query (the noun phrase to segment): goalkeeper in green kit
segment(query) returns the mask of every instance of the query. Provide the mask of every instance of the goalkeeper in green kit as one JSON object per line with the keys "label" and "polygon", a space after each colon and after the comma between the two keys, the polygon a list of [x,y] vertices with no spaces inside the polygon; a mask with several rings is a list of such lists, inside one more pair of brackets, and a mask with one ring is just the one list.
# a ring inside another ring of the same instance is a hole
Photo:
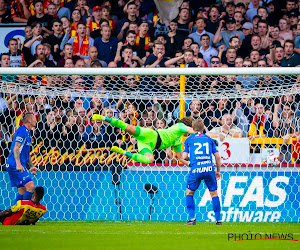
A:
{"label": "goalkeeper in green kit", "polygon": [[130,134],[137,140],[138,153],[134,153],[128,152],[119,147],[113,146],[111,149],[111,151],[121,154],[133,159],[135,161],[148,164],[154,162],[153,150],[156,149],[160,150],[168,148],[172,146],[177,155],[178,159],[186,165],[190,163],[182,158],[182,154],[183,156],[181,145],[181,137],[186,133],[193,134],[194,132],[192,128],[192,117],[185,117],[176,124],[166,129],[162,129],[154,130],[149,128],[130,125],[121,120],[96,114],[94,114],[92,118],[94,120],[101,120],[109,123],[113,126],[124,130]]}

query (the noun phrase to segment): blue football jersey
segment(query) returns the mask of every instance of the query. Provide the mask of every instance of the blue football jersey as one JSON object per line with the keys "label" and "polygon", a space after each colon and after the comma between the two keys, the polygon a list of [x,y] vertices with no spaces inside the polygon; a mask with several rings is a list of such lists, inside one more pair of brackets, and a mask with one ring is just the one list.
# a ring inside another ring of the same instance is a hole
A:
{"label": "blue football jersey", "polygon": [[23,125],[22,126],[18,128],[14,136],[14,138],[11,146],[10,151],[6,164],[10,165],[11,166],[16,166],[16,162],[14,156],[13,150],[16,142],[17,142],[21,143],[20,152],[20,160],[23,167],[27,167],[26,166],[29,160],[31,147],[31,134],[29,130]]}
{"label": "blue football jersey", "polygon": [[182,151],[190,154],[190,163],[191,169],[200,168],[204,167],[211,166],[213,165],[212,156],[212,154],[214,154],[218,151],[214,142],[210,137],[202,133],[199,132],[189,136],[185,141],[184,146],[184,151]]}

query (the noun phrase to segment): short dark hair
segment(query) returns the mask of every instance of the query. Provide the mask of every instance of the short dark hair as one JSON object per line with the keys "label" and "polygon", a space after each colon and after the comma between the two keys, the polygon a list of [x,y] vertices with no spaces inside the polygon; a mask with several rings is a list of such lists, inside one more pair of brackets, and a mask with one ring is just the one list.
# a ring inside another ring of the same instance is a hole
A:
{"label": "short dark hair", "polygon": [[17,39],[13,38],[11,38],[10,40],[9,38],[8,45],[9,45],[11,41],[13,41],[17,42]]}
{"label": "short dark hair", "polygon": [[129,50],[133,51],[133,48],[130,46],[128,45],[122,50],[125,51],[125,49],[131,49]]}
{"label": "short dark hair", "polygon": [[2,53],[0,57],[0,61],[1,61],[3,56],[9,56],[10,58],[10,54],[8,53]]}
{"label": "short dark hair", "polygon": [[189,39],[190,40],[193,42],[194,42],[194,39],[190,37],[186,37],[184,40],[184,41]]}
{"label": "short dark hair", "polygon": [[41,25],[41,23],[36,21],[34,21],[30,26],[32,29],[36,27],[37,25]]}
{"label": "short dark hair", "polygon": [[289,43],[293,44],[293,48],[295,45],[295,44],[293,40],[288,40],[290,39],[286,40],[285,40],[284,44],[284,48],[286,44]]}
{"label": "short dark hair", "polygon": [[54,23],[57,22],[61,24],[63,24],[61,20],[57,18],[54,18],[51,23],[51,25],[52,27]]}
{"label": "short dark hair", "polygon": [[37,187],[36,187],[34,191],[39,199],[42,199],[44,195],[45,191],[43,187],[39,186]]}
{"label": "short dark hair", "polygon": [[33,6],[35,6],[38,2],[39,4],[39,2],[43,4],[43,1],[41,0],[36,0],[33,2]]}
{"label": "short dark hair", "polygon": [[69,43],[68,43],[64,44],[64,46],[63,48],[64,50],[66,46],[72,46],[73,48],[73,45]]}
{"label": "short dark hair", "polygon": [[126,37],[130,34],[138,35],[132,30],[128,30],[126,33]]}
{"label": "short dark hair", "polygon": [[239,37],[235,36],[231,37],[230,36],[229,43],[233,42],[231,41],[236,38],[239,39]]}
{"label": "short dark hair", "polygon": [[184,53],[189,52],[193,53],[194,55],[194,51],[190,48],[187,49],[186,50],[185,48]]}
{"label": "short dark hair", "polygon": [[213,56],[212,58],[211,56],[210,62],[214,59],[218,59],[220,62],[220,58],[217,56]]}
{"label": "short dark hair", "polygon": [[203,34],[202,36],[201,34],[200,41],[201,41],[203,37],[208,37],[210,41],[210,38],[208,34]]}

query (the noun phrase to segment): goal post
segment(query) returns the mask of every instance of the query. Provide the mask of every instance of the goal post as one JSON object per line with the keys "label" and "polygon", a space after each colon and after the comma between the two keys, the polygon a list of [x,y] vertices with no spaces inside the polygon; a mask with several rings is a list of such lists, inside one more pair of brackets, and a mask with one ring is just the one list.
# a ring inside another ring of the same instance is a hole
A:
{"label": "goal post", "polygon": [[[37,119],[37,126],[32,132],[32,150],[30,156],[33,162],[41,171],[33,179],[36,185],[44,186],[46,190],[44,201],[48,209],[43,219],[50,220],[163,220],[187,220],[185,201],[186,178],[188,174],[189,168],[180,163],[172,149],[159,151],[155,150],[155,163],[149,165],[139,164],[124,156],[111,153],[110,148],[115,144],[132,152],[137,152],[137,141],[121,130],[116,129],[105,123],[92,121],[91,116],[96,113],[119,118],[130,124],[159,129],[168,127],[184,116],[190,116],[204,121],[207,133],[219,142],[218,149],[222,158],[221,179],[218,183],[222,209],[222,220],[230,222],[299,222],[300,148],[299,122],[300,112],[300,68],[268,68],[86,68],[0,68],[1,81],[0,86],[0,168],[0,194],[3,198],[3,209],[13,204],[16,191],[10,187],[9,177],[5,170],[5,163],[15,131],[22,123],[22,115],[26,112],[33,112]],[[195,195],[197,220],[204,221],[213,221],[212,205],[208,191],[202,183]],[[276,166],[268,165],[267,158],[272,153],[278,155],[281,162]]]}

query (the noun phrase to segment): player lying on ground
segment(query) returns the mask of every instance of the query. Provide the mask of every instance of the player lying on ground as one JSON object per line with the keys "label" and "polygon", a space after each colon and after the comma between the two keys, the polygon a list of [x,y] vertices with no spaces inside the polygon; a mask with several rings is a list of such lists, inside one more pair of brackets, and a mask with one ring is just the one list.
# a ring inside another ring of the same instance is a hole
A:
{"label": "player lying on ground", "polygon": [[16,205],[12,206],[11,208],[4,211],[0,212],[0,220],[3,225],[28,225],[32,224],[34,225],[39,219],[41,217],[45,214],[46,210],[46,208],[44,205],[40,204],[40,200],[43,198],[44,194],[44,188],[42,187],[36,187],[33,193],[31,200],[19,200]]}
{"label": "player lying on ground", "polygon": [[194,133],[193,129],[191,128],[192,124],[192,117],[185,117],[176,124],[166,129],[161,129],[155,130],[148,128],[130,125],[121,120],[116,119],[109,117],[101,116],[103,115],[94,114],[92,118],[94,120],[101,120],[109,123],[113,126],[124,130],[133,136],[137,140],[138,152],[140,153],[134,153],[128,152],[119,147],[113,146],[110,151],[125,155],[130,158],[138,162],[149,164],[154,162],[153,150],[156,149],[160,150],[165,149],[172,147],[177,154],[179,160],[185,164],[189,163],[182,158],[181,139],[182,135],[186,133],[190,134]]}
{"label": "player lying on ground", "polygon": [[[222,225],[220,218],[220,200],[217,193],[217,182],[220,178],[220,168],[221,164],[220,157],[213,139],[203,133],[204,129],[204,123],[200,118],[192,122],[192,128],[196,133],[188,137],[185,141],[184,145],[183,158],[186,159],[190,153],[190,165],[191,169],[187,179],[186,200],[187,208],[189,215],[189,220],[186,225],[196,225],[195,212],[195,204],[193,196],[195,192],[198,188],[203,179],[205,183],[210,192],[211,198],[212,196],[213,209],[215,213],[216,223],[218,225]],[[217,168],[217,172],[215,172],[212,159],[212,154],[214,155],[216,162]]]}

